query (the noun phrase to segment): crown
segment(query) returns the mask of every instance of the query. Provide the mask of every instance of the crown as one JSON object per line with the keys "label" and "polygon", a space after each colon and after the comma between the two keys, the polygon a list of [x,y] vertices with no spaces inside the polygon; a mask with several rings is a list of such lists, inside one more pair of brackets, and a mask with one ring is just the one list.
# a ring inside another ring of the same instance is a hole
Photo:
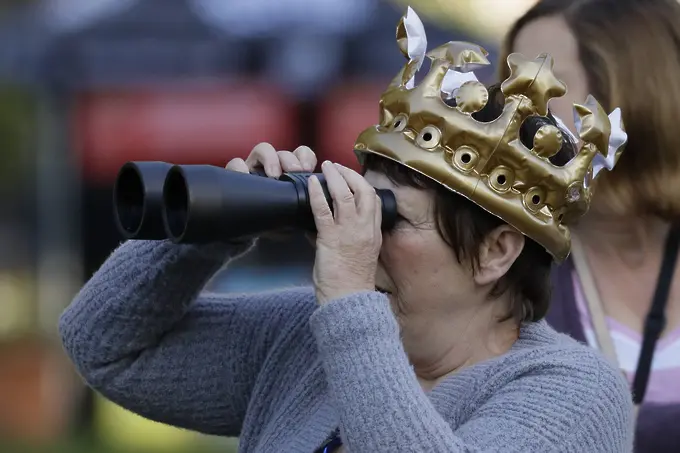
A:
{"label": "crown", "polygon": [[[548,115],[548,100],[566,94],[566,85],[554,76],[552,57],[544,53],[531,61],[516,52],[506,59],[512,73],[500,86],[506,100],[501,115],[491,122],[480,122],[471,116],[482,109],[489,100],[488,90],[477,79],[473,71],[489,64],[486,51],[480,46],[465,42],[449,42],[429,52],[423,24],[410,7],[397,26],[397,43],[408,61],[380,98],[380,123],[363,131],[356,140],[355,150],[361,162],[366,153],[375,154],[391,159],[434,180],[500,218],[540,244],[559,262],[569,255],[571,239],[568,226],[588,210],[592,195],[592,182],[603,169],[613,170],[627,140],[618,107],[608,116],[592,95],[583,104],[573,105],[577,138],[557,118],[558,127],[546,125],[537,130],[531,150],[520,141],[520,128],[527,117]],[[555,165],[548,160],[560,150],[565,139],[563,133],[570,134],[574,142],[580,144],[578,153],[564,166]],[[415,77],[426,57],[431,61],[430,70],[419,84],[415,85]],[[445,102],[455,98],[455,108]]]}

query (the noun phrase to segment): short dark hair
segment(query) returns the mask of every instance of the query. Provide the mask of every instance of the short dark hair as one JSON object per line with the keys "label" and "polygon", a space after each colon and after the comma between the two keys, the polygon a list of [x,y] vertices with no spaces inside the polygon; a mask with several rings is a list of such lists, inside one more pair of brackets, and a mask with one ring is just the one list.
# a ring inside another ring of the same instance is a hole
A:
{"label": "short dark hair", "polygon": [[[439,233],[444,240],[452,249],[459,264],[465,261],[471,263],[473,272],[478,268],[479,248],[489,233],[506,222],[493,215],[466,198],[447,189],[433,180],[398,163],[380,156],[368,154],[364,162],[363,171],[371,170],[385,175],[395,184],[428,190],[434,193],[434,212]],[[522,251],[505,276],[498,281],[491,291],[491,297],[497,297],[509,291],[511,298],[511,303],[507,314],[501,321],[513,319],[518,323],[538,321],[546,315],[551,295],[550,275],[553,259],[551,255],[538,243],[527,237]],[[489,101],[483,109],[472,116],[479,121],[488,122],[500,117],[505,99],[498,85],[489,86]],[[520,130],[520,141],[531,150],[536,132],[544,125],[558,126],[555,120],[550,114],[546,117],[532,116],[525,120]],[[564,142],[562,148],[550,161],[556,165],[563,165],[575,155],[575,145],[565,137],[569,135],[563,131]]]}

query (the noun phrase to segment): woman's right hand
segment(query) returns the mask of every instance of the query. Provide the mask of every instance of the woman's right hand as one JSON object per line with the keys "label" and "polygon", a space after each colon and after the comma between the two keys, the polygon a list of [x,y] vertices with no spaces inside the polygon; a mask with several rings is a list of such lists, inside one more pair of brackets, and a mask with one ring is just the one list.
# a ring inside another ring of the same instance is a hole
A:
{"label": "woman's right hand", "polygon": [[308,147],[304,146],[299,146],[294,152],[286,151],[277,151],[270,143],[261,143],[253,148],[246,160],[239,158],[234,158],[227,164],[226,169],[245,173],[249,173],[258,170],[263,170],[268,177],[273,178],[279,178],[283,173],[290,172],[313,172],[317,164],[317,158],[313,151]]}

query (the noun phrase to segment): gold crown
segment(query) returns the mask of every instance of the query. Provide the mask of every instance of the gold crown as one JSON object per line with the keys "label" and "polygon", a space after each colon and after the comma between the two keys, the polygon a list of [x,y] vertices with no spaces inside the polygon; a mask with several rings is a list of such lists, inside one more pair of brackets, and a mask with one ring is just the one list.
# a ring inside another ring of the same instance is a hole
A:
{"label": "gold crown", "polygon": [[[506,59],[512,74],[500,85],[506,101],[500,117],[487,123],[475,120],[471,115],[486,106],[489,96],[486,88],[477,80],[472,71],[489,63],[486,51],[480,46],[464,42],[449,42],[427,53],[424,27],[410,7],[397,26],[397,41],[401,50],[409,60],[380,98],[380,123],[363,131],[356,140],[355,149],[361,161],[365,153],[376,154],[396,161],[434,180],[500,218],[540,244],[559,262],[567,257],[570,249],[570,232],[566,225],[583,215],[589,207],[592,194],[591,182],[603,168],[611,170],[620,156],[627,137],[622,128],[620,110],[616,109],[609,117],[591,95],[583,105],[573,105],[579,139],[572,135],[573,142],[581,141],[579,153],[563,166],[554,165],[548,160],[562,148],[564,138],[560,129],[571,134],[559,119],[560,128],[550,125],[542,126],[535,135],[532,150],[521,144],[519,136],[521,126],[528,116],[547,116],[549,99],[565,95],[567,86],[553,75],[553,59],[544,53],[532,61],[515,52]],[[431,68],[420,84],[414,87],[414,78],[426,56],[431,60]],[[445,98],[455,98],[455,108],[445,104]]]}

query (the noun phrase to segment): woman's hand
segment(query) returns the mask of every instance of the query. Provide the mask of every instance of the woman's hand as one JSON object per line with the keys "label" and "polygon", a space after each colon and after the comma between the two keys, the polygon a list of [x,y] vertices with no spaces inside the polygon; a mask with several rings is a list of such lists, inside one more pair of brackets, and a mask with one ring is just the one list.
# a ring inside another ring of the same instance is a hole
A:
{"label": "woman's hand", "polygon": [[320,304],[358,292],[375,290],[375,273],[382,242],[381,223],[381,207],[380,200],[373,187],[360,175],[351,169],[325,161],[322,168],[333,203],[332,211],[325,198],[320,183],[316,177],[311,177],[309,181],[310,202],[317,229],[316,254],[313,276],[317,299]]}
{"label": "woman's hand", "polygon": [[273,178],[277,178],[286,172],[312,172],[316,166],[317,162],[316,156],[310,148],[305,146],[298,147],[294,152],[286,151],[277,151],[270,143],[261,143],[254,147],[246,160],[239,158],[232,159],[227,165],[226,169],[239,172],[248,173],[262,168],[267,176]]}
{"label": "woman's hand", "polygon": [[[309,147],[303,146],[296,148],[294,152],[286,151],[277,151],[270,143],[261,143],[253,148],[246,160],[239,158],[235,158],[229,161],[226,167],[227,170],[248,173],[258,170],[264,170],[267,177],[276,178],[287,172],[313,172],[317,164],[317,159],[315,154]],[[285,232],[273,232],[262,235],[263,237],[277,241],[287,240],[290,235]]]}

